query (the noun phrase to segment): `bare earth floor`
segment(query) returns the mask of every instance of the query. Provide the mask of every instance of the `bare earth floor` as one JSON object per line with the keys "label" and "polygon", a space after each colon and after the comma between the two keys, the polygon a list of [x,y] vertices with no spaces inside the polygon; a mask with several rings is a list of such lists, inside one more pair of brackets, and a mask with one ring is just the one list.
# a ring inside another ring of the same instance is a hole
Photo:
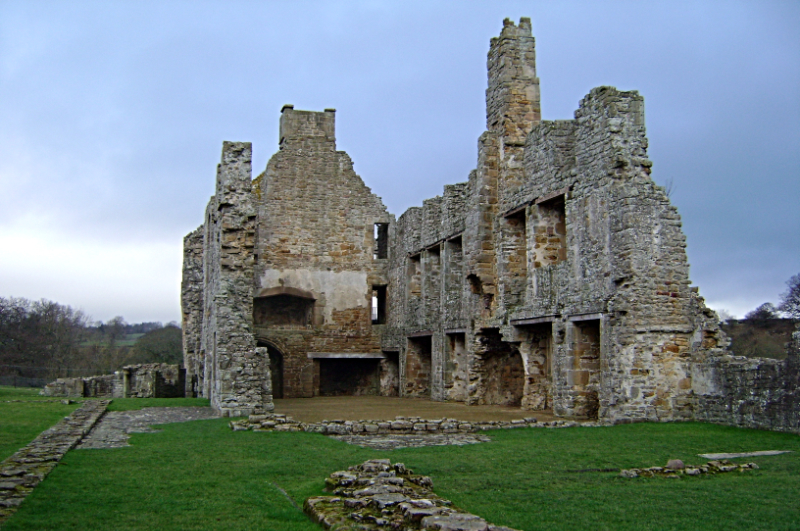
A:
{"label": "bare earth floor", "polygon": [[370,396],[342,396],[338,397],[326,397],[279,399],[274,400],[276,413],[290,416],[299,421],[309,423],[335,419],[348,420],[391,420],[398,416],[432,419],[451,418],[470,422],[487,421],[508,421],[527,418],[536,418],[539,422],[555,420],[552,411],[524,411],[516,407],[499,406],[495,405],[469,406],[460,403],[446,402],[437,402],[425,399]]}

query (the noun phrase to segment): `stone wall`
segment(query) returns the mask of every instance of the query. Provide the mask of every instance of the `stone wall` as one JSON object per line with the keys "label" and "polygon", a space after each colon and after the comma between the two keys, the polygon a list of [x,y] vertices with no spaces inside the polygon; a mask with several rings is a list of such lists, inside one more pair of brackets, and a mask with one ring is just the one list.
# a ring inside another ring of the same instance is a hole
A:
{"label": "stone wall", "polygon": [[46,385],[41,394],[45,396],[51,396],[105,398],[173,398],[185,396],[185,370],[178,365],[153,363],[127,366],[111,375],[69,378],[60,378]]}
{"label": "stone wall", "polygon": [[[252,201],[257,210],[254,293],[256,304],[255,333],[258,343],[272,348],[271,352],[282,359],[282,397],[307,397],[323,394],[376,394],[381,392],[379,360],[360,358],[361,354],[380,354],[380,323],[373,323],[373,289],[387,286],[385,249],[378,249],[377,231],[382,231],[381,241],[384,248],[394,229],[394,218],[354,171],[352,161],[345,152],[335,150],[335,112],[332,108],[321,112],[300,111],[287,104],[281,112],[279,150],[270,160],[265,171],[254,181]],[[335,385],[330,383],[343,377],[348,385]],[[352,368],[358,375],[351,379],[345,376]],[[314,357],[319,353],[333,354],[328,358]],[[361,367],[371,363],[376,367]]]}
{"label": "stone wall", "polygon": [[[185,355],[185,364],[192,369],[189,378],[200,381],[200,369],[202,365],[203,396],[210,399],[212,407],[224,416],[236,416],[272,410],[273,406],[270,385],[269,360],[257,352],[252,320],[253,312],[253,277],[256,210],[251,198],[251,144],[243,142],[223,142],[221,162],[217,169],[216,193],[209,202],[203,227],[203,299],[202,324],[199,351],[205,356],[202,364]],[[184,285],[184,295],[191,299],[192,281]],[[191,265],[183,269],[193,269]]]}
{"label": "stone wall", "polygon": [[203,322],[204,280],[203,258],[204,248],[204,235],[203,226],[184,237],[184,254],[181,292],[182,326],[184,353],[184,364],[187,374],[185,396],[196,397],[202,394],[205,372],[205,353],[202,349],[202,342],[201,338]]}
{"label": "stone wall", "polygon": [[[503,404],[533,410],[552,409],[556,415],[605,421],[703,419],[796,430],[797,357],[784,363],[731,358],[727,339],[691,282],[680,216],[663,189],[654,183],[644,122],[644,100],[637,92],[595,87],[581,101],[571,120],[542,121],[531,21],[523,17],[518,25],[505,19],[500,36],[491,40],[487,61],[486,130],[479,138],[476,165],[463,183],[445,186],[442,196],[427,199],[395,219],[355,172],[348,154],[336,150],[334,109],[311,113],[284,106],[280,116],[280,147],[260,176],[250,181],[250,144],[225,143],[215,196],[209,204],[204,225],[185,239],[183,298],[185,360],[188,388],[211,398],[214,407],[231,415],[270,408],[272,396],[309,397],[320,394],[369,392],[480,404]],[[367,370],[332,359],[379,359]],[[266,356],[253,356],[253,344],[263,347]]]}
{"label": "stone wall", "polygon": [[[500,37],[492,40],[488,58],[487,131],[479,138],[478,165],[467,183],[445,188],[445,196],[424,201],[422,208],[411,208],[398,221],[390,259],[390,329],[383,346],[399,349],[414,375],[418,364],[414,348],[419,334],[431,334],[431,398],[458,398],[470,403],[518,404],[531,409],[551,407],[560,415],[612,418],[685,418],[691,415],[687,375],[693,311],[680,218],[663,191],[651,181],[641,96],[606,86],[590,91],[571,120],[541,122],[534,45],[526,18],[517,26],[506,20]],[[463,333],[467,353],[455,345]],[[403,381],[400,389],[409,390],[419,387]],[[404,364],[401,379],[410,372]]]}
{"label": "stone wall", "polygon": [[693,365],[692,377],[693,381],[695,418],[704,421],[754,428],[800,433],[800,323],[798,323],[791,343],[787,344],[787,358],[782,360],[734,356],[725,350],[711,351]]}

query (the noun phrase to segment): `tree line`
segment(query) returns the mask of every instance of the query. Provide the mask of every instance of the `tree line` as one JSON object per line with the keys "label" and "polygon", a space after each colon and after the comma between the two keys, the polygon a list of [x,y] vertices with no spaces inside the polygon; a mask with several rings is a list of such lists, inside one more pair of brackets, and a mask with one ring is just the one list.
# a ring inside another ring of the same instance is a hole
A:
{"label": "tree line", "polygon": [[0,298],[0,384],[23,382],[38,385],[58,377],[109,374],[125,365],[141,363],[182,363],[182,333],[177,323],[151,322],[128,324],[120,315],[106,322],[94,322],[81,311],[46,299],[34,301],[23,298]]}

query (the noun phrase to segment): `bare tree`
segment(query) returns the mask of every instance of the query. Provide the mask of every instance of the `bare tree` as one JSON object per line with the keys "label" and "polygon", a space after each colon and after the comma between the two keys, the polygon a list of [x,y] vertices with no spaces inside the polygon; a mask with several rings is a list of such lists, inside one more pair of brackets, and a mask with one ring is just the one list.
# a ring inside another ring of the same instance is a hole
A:
{"label": "bare tree", "polygon": [[789,289],[781,295],[781,302],[777,308],[777,309],[793,319],[800,319],[800,272],[790,278],[786,283]]}

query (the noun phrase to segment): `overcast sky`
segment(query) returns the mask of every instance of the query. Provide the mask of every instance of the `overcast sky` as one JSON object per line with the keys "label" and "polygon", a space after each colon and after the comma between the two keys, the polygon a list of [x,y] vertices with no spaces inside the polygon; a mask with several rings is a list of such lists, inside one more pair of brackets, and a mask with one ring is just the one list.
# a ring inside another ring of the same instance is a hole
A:
{"label": "overcast sky", "polygon": [[707,2],[538,2],[440,1],[355,2],[135,1],[69,2],[0,0],[0,297],[46,298],[81,309],[98,321],[121,315],[129,322],[180,320],[179,298],[183,236],[198,226],[213,188],[223,140],[252,141],[256,176],[277,149],[278,119],[283,103],[307,110],[337,109],[337,145],[349,153],[360,176],[396,215],[441,192],[443,185],[466,180],[477,159],[477,139],[485,128],[486,55],[491,37],[499,35],[503,18],[532,18],[544,119],[569,119],[588,90],[604,84],[642,93],[655,182],[671,185],[687,237],[692,280],[711,306],[740,316],[765,301],[777,302],[788,278],[800,271],[800,2]]}

